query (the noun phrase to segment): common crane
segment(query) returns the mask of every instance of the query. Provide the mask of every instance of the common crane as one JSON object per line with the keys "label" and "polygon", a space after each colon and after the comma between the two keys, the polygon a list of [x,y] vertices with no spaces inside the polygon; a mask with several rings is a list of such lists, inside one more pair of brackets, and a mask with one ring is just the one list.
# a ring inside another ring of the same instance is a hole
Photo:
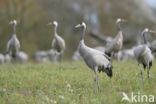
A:
{"label": "common crane", "polygon": [[118,28],[118,33],[116,37],[106,46],[106,51],[105,52],[108,56],[112,56],[113,54],[118,52],[122,49],[123,45],[123,33],[121,29],[121,23],[126,22],[126,20],[119,18],[116,20],[117,30]]}
{"label": "common crane", "polygon": [[8,42],[7,45],[7,53],[9,53],[13,58],[17,58],[16,57],[17,52],[20,50],[20,43],[16,35],[16,29],[17,21],[15,20],[12,21],[11,20],[9,24],[13,26],[13,32],[12,36]]}
{"label": "common crane", "polygon": [[141,71],[141,77],[142,75],[142,69],[140,65],[141,64],[142,64],[144,69],[147,69],[147,76],[149,79],[149,72],[152,65],[153,59],[153,55],[151,50],[150,49],[145,36],[146,33],[153,33],[153,31],[146,28],[142,31],[142,33],[141,34],[144,40],[144,44],[138,46],[134,48],[134,54],[136,59],[138,63],[138,65]]}
{"label": "common crane", "polygon": [[63,53],[64,55],[65,46],[65,42],[63,38],[57,34],[58,22],[57,21],[53,21],[53,23],[50,22],[49,25],[54,25],[54,37],[52,41],[52,48],[56,50],[56,51],[60,53],[60,60],[61,60]]}
{"label": "common crane", "polygon": [[86,29],[86,25],[83,21],[82,23],[77,25],[76,27],[75,25],[76,28],[81,27],[83,29],[83,33],[81,35],[81,39],[79,43],[78,49],[80,54],[87,65],[87,66],[93,70],[95,74],[94,83],[94,85],[97,86],[95,87],[99,89],[98,78],[98,72],[102,72],[101,71],[106,73],[109,77],[112,77],[112,65],[108,58],[108,56],[102,52],[95,49],[91,48],[86,45],[85,46],[84,39]]}

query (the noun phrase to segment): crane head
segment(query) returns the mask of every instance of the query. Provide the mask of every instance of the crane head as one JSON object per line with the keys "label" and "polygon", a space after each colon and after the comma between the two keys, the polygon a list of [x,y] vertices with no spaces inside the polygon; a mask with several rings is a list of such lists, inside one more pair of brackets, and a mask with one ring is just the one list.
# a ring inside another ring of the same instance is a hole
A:
{"label": "crane head", "polygon": [[58,26],[58,22],[57,21],[53,21],[53,25],[57,27]]}
{"label": "crane head", "polygon": [[147,33],[152,33],[156,34],[156,32],[147,28],[145,28],[142,32],[142,34]]}
{"label": "crane head", "polygon": [[75,28],[77,28],[82,27],[86,29],[86,25],[85,22],[82,22],[82,23],[75,26]]}
{"label": "crane head", "polygon": [[54,25],[56,28],[58,26],[58,22],[56,21],[52,21],[54,22],[50,22],[46,25]]}
{"label": "crane head", "polygon": [[56,21],[52,21],[54,22],[50,22],[46,25],[54,25],[56,28],[58,26],[58,22]]}
{"label": "crane head", "polygon": [[113,75],[112,68],[113,68],[111,63],[109,63],[105,69],[105,73],[111,78]]}
{"label": "crane head", "polygon": [[15,20],[13,20],[8,23],[10,24],[17,25],[17,21]]}
{"label": "crane head", "polygon": [[123,22],[127,22],[127,20],[119,18],[116,20],[116,24]]}
{"label": "crane head", "polygon": [[145,32],[149,32],[149,30],[150,29],[146,28],[142,31],[145,33]]}

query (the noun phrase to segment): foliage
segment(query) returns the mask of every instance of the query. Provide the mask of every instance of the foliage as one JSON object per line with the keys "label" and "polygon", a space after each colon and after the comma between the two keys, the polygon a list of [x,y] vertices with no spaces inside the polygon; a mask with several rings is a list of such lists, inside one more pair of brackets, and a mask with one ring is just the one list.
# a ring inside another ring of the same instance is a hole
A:
{"label": "foliage", "polygon": [[[146,76],[146,71],[144,71],[144,86],[142,86],[141,80],[139,75],[139,71],[136,62],[130,61],[128,62],[114,62],[113,76],[111,79],[106,76],[106,74],[102,73],[100,75],[100,92],[95,92],[93,85],[93,78],[94,74],[84,63],[78,62],[65,62],[61,64],[49,64],[51,63],[43,64],[31,64],[21,65],[17,64],[1,65],[0,70],[0,103],[3,104],[56,104],[54,103],[61,104],[106,104],[104,103],[111,104],[121,104],[122,92],[128,93],[141,91],[141,93],[148,94],[152,94],[156,97],[156,77],[155,79],[156,72],[156,68],[155,63],[151,71],[152,78],[148,80]],[[124,103],[127,104],[129,103]]]}
{"label": "foliage", "polygon": [[[51,42],[53,35],[53,31],[52,27],[48,27],[46,24],[54,20],[57,20],[59,24],[58,33],[60,35],[66,40],[66,44],[67,48],[65,52],[66,57],[69,57],[76,48],[79,40],[79,35],[80,33],[75,30],[74,26],[82,21],[87,22],[87,26],[88,30],[86,31],[96,30],[101,32],[101,34],[115,36],[116,32],[115,20],[119,17],[127,19],[129,22],[124,27],[128,28],[125,33],[129,35],[127,38],[135,37],[137,35],[140,28],[148,27],[154,29],[155,19],[155,14],[151,8],[141,0],[121,0],[120,2],[116,0],[75,0],[28,0],[1,0],[0,3],[0,52],[4,53],[6,48],[6,44],[8,40],[11,35],[11,26],[8,25],[9,21],[13,19],[17,19],[18,23],[17,31],[17,35],[22,45],[22,50],[27,52],[31,55],[38,50],[45,50],[51,48]],[[91,36],[86,35],[86,39],[87,43],[91,46],[99,45],[100,44],[93,39],[89,37]],[[134,39],[132,38],[131,40],[136,40]]]}

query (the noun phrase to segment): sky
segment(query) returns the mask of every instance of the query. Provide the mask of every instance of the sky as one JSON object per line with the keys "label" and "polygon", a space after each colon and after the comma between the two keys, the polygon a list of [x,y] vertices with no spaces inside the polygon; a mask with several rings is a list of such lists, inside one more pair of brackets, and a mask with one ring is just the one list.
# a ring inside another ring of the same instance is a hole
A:
{"label": "sky", "polygon": [[145,0],[146,3],[147,1],[148,5],[150,5],[152,8],[156,8],[156,0]]}

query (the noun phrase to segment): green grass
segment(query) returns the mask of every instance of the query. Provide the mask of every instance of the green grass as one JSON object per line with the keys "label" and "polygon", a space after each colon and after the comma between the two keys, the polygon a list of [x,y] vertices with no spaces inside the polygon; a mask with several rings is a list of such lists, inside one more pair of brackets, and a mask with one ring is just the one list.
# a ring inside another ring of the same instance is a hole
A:
{"label": "green grass", "polygon": [[[63,62],[61,65],[57,64],[52,64],[48,63],[44,64],[27,64],[23,65],[17,64],[15,65],[11,64],[1,65],[0,68],[0,104],[55,104],[55,100],[57,104],[133,104],[126,102],[121,102],[122,96],[122,92],[126,92],[128,95],[132,92],[138,92],[149,95],[153,94],[156,98],[156,64],[152,67],[151,72],[152,77],[149,81],[147,78],[146,71],[144,71],[144,85],[143,87],[139,75],[138,76],[139,71],[137,65],[135,61],[131,61],[127,62],[113,62],[114,67],[113,70],[113,76],[111,79],[107,77],[105,73],[99,73],[100,81],[99,79],[100,87],[100,92],[95,92],[93,84],[93,79],[94,73],[82,62]],[[142,104],[148,104],[146,103],[139,103]]]}

